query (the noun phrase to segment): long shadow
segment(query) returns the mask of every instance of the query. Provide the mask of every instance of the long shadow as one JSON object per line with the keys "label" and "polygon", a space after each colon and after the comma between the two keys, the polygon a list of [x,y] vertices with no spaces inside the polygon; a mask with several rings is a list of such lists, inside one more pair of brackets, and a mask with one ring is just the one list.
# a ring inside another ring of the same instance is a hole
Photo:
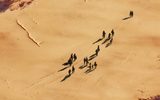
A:
{"label": "long shadow", "polygon": [[65,66],[70,65],[70,67],[73,63],[72,60],[69,60],[61,65]]}
{"label": "long shadow", "polygon": [[126,20],[131,18],[133,17],[125,17],[127,18],[123,18],[122,20]]}
{"label": "long shadow", "polygon": [[89,58],[95,57],[96,56],[96,52],[95,54],[92,54]]}
{"label": "long shadow", "polygon": [[71,66],[68,66],[63,68],[59,70],[58,71],[58,72],[62,71],[70,67]]}
{"label": "long shadow", "polygon": [[104,40],[105,41],[101,43],[104,44],[110,40],[110,38],[108,38]]}
{"label": "long shadow", "polygon": [[71,75],[67,75],[60,81],[62,82],[69,78]]}
{"label": "long shadow", "polygon": [[63,63],[65,64],[61,64],[65,66],[69,64],[68,62]]}
{"label": "long shadow", "polygon": [[96,41],[92,43],[95,44],[104,39],[105,38],[101,38]]}
{"label": "long shadow", "polygon": [[109,47],[113,42],[113,37],[108,44],[106,44],[105,48]]}
{"label": "long shadow", "polygon": [[83,69],[83,68],[87,67],[87,65],[83,65],[79,67],[79,69]]}
{"label": "long shadow", "polygon": [[109,47],[112,43],[111,42],[107,44],[106,44],[105,48]]}
{"label": "long shadow", "polygon": [[89,69],[85,71],[85,74],[87,74],[95,70],[96,68],[92,69]]}
{"label": "long shadow", "polygon": [[90,56],[88,60],[90,61],[97,57],[97,56],[98,55],[94,54]]}

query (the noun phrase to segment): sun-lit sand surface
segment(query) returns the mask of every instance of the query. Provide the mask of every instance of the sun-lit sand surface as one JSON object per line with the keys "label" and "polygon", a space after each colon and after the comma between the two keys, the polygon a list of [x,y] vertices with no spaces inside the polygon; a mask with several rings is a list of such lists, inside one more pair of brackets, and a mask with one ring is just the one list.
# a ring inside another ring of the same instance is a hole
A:
{"label": "sun-lit sand surface", "polygon": [[[36,0],[23,10],[7,11],[0,13],[0,69],[0,100],[138,100],[138,98],[146,98],[160,94],[160,13],[159,15],[160,8],[160,0],[87,0],[85,3],[85,0]],[[100,37],[104,29],[108,33],[113,29],[115,30],[115,34],[113,43],[110,47],[106,48],[102,45],[100,45],[100,55],[91,62],[97,61],[98,66],[96,70],[88,74],[83,73],[86,70],[81,70],[77,68],[83,63],[83,58],[94,53],[95,49],[97,48],[97,44],[93,45],[91,44]],[[74,65],[76,69],[74,74],[64,82],[60,82],[68,72],[68,69],[62,72],[56,72],[63,67],[62,64],[67,60],[71,53],[77,53],[78,58]],[[17,24],[17,21],[27,29],[31,36],[39,45],[39,46],[30,39],[26,31]],[[127,16],[130,10],[134,10],[134,17],[124,21],[122,19]]]}

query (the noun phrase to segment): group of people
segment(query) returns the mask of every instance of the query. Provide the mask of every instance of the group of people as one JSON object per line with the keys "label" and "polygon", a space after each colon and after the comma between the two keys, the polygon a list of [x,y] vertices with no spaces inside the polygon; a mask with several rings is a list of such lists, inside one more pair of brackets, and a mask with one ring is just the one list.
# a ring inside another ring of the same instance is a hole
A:
{"label": "group of people", "polygon": [[85,72],[86,74],[93,71],[97,68],[97,64],[96,61],[92,64],[93,63],[89,63],[88,67],[87,65],[88,68]]}
{"label": "group of people", "polygon": [[[97,63],[96,61],[92,62],[91,60],[92,60],[99,55],[100,50],[100,46],[99,44],[95,50],[95,53],[88,57],[84,57],[83,61],[83,65],[78,68],[80,69],[87,68],[84,73],[88,74],[89,73],[93,71],[97,68]],[[68,78],[75,72],[75,68],[73,64],[77,59],[77,55],[74,53],[72,53],[70,57],[67,62],[66,62],[63,64],[61,65],[65,66],[67,66],[62,69],[58,71],[62,71],[72,66],[72,68],[68,70],[68,74],[60,81],[62,82]],[[113,41],[113,37],[115,33],[113,29],[112,29],[110,33],[109,32],[108,36],[106,36],[106,32],[103,30],[102,34],[102,38],[99,39],[92,44],[95,44],[103,40],[102,44],[101,42],[102,45],[106,44],[105,48],[106,47],[107,47],[111,45]]]}
{"label": "group of people", "polygon": [[[104,44],[107,43],[105,47],[107,47],[110,46],[112,43],[113,42],[113,37],[115,33],[113,29],[111,30],[111,32],[108,34],[108,36],[106,37],[106,32],[103,30],[103,32],[102,32],[102,38],[98,39],[97,41],[93,42],[93,44],[100,42],[100,41],[105,40],[101,44],[103,45]],[[106,37],[106,38],[105,37]],[[107,42],[108,42],[108,43]]]}
{"label": "group of people", "polygon": [[83,60],[84,64],[83,62],[83,65],[78,68],[81,69],[82,69],[86,67],[88,68],[86,72],[84,73],[89,72],[90,72],[96,69],[97,65],[97,63],[95,62],[92,64],[90,61],[96,57],[97,57],[100,51],[100,47],[98,44],[96,51],[95,49],[95,53],[92,55],[88,57],[85,57]]}
{"label": "group of people", "polygon": [[72,68],[68,70],[68,74],[60,81],[62,82],[68,78],[75,72],[75,68],[74,65],[72,65],[77,59],[77,55],[74,53],[72,53],[70,57],[67,62],[66,62],[63,64],[61,64],[68,67],[65,67],[62,69],[58,71],[62,71],[72,66]]}
{"label": "group of people", "polygon": [[[98,45],[95,51],[95,53],[88,57],[84,57],[83,61],[83,65],[78,68],[80,69],[87,68],[87,70],[83,73],[87,73],[86,74],[93,71],[97,68],[97,63],[96,61],[92,62],[90,61],[99,55],[100,49],[100,45]],[[72,68],[68,70],[68,74],[61,80],[61,82],[65,80],[69,77],[75,72],[75,68],[73,64],[77,59],[77,55],[74,53],[72,53],[70,57],[67,62],[66,61],[63,65],[62,63],[63,66],[68,66],[58,71],[62,71],[72,66]],[[105,48],[109,47],[113,42],[113,38],[115,33],[113,29],[112,29],[110,33],[109,32],[108,36],[106,36],[106,32],[103,30],[102,35],[103,36],[96,41],[92,43],[95,44],[101,41],[102,41],[101,45],[104,45],[105,43]],[[133,17],[134,14],[133,11],[130,11],[129,13],[129,17],[123,18],[123,20],[125,20]]]}
{"label": "group of people", "polygon": [[71,66],[73,63],[74,62],[77,60],[77,55],[74,53],[72,53],[70,57],[67,62],[66,62],[62,65],[66,66],[67,65]]}

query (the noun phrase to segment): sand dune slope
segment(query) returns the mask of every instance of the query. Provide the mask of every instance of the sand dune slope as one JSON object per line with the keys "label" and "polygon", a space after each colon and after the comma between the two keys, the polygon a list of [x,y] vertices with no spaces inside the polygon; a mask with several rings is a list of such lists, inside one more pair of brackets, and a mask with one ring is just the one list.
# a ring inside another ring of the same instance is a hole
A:
{"label": "sand dune slope", "polygon": [[[160,93],[160,72],[159,74],[160,68],[160,22],[159,24],[160,16],[159,12],[160,8],[160,1],[156,0],[88,0],[85,2],[82,0],[35,0],[32,4],[23,10],[9,11],[0,14],[0,61],[0,100],[138,100],[138,98],[147,98],[156,95]],[[96,61],[98,65],[96,70],[88,74],[85,74],[85,69],[81,70],[77,68],[83,64],[83,58],[92,55],[99,44],[101,50],[99,56],[92,61],[92,62]],[[71,53],[77,53],[78,58],[74,65],[76,69],[75,73],[70,78],[63,82],[60,82],[63,77],[68,73],[68,69],[62,72],[56,72],[63,67],[62,64],[67,60]],[[115,34],[113,44],[109,47],[105,49],[105,45],[101,45],[100,43],[94,45],[92,43],[100,37],[104,29],[108,33],[113,29],[115,30]],[[130,10],[134,10],[134,17],[124,21],[122,19],[127,16]],[[20,24],[18,26],[17,20]]]}

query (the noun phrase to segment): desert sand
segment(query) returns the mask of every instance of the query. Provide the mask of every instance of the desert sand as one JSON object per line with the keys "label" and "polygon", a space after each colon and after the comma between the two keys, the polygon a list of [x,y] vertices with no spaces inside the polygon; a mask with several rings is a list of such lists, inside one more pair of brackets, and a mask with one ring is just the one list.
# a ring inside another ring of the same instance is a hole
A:
{"label": "desert sand", "polygon": [[[159,30],[160,24],[160,1],[158,0],[86,0],[88,1],[80,0],[36,0],[24,9],[20,9],[12,11],[8,10],[4,12],[0,13],[0,69],[0,100],[138,100],[138,98],[148,98],[148,97],[160,94],[160,28]],[[84,73],[85,69],[81,70],[78,67],[83,64],[83,58],[94,53],[95,50],[98,44],[101,50],[98,57],[95,58],[92,62],[96,61],[98,65],[96,70],[88,74]],[[71,53],[76,53],[78,58],[74,65],[76,69],[74,74],[69,78],[63,82],[60,82],[68,72],[68,69],[58,73],[59,69],[63,68],[62,64],[67,60]],[[106,48],[99,43],[94,45],[92,43],[100,37],[104,29],[108,33],[113,29],[115,30],[115,34],[113,43],[110,47]],[[134,10],[134,17],[124,21],[123,18],[127,16],[130,10]],[[30,36],[35,42],[30,39],[27,32],[17,24],[17,20],[30,34]]]}

